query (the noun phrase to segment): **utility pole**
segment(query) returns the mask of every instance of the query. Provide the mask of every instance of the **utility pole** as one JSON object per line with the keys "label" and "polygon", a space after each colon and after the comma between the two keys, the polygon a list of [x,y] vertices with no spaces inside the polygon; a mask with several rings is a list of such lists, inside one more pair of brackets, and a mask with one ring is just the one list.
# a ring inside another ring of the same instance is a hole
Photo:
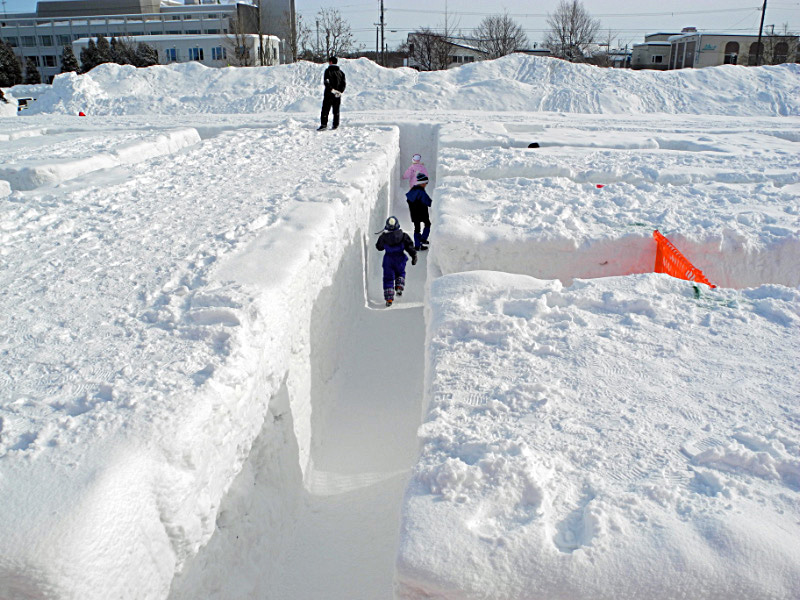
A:
{"label": "utility pole", "polygon": [[320,50],[319,27],[319,21],[317,18],[316,23],[316,48],[319,53]]}
{"label": "utility pole", "polygon": [[756,66],[760,66],[761,55],[762,45],[761,41],[765,15],[766,8],[767,4],[767,0],[764,1],[762,8],[762,13],[760,23],[759,33],[758,38],[757,45]]}
{"label": "utility pole", "polygon": [[384,2],[385,1],[381,0],[380,26],[381,38],[381,60],[379,63],[386,67],[385,60],[385,54],[384,43],[385,45],[384,30],[385,25],[384,16]]}

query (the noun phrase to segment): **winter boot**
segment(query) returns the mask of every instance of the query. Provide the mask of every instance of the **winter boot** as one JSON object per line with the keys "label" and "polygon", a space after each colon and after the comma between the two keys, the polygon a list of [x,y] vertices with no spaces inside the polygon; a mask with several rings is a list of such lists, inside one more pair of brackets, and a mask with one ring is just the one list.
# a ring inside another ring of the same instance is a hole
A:
{"label": "winter boot", "polygon": [[402,296],[404,289],[404,284],[405,282],[404,277],[398,277],[395,281],[395,292],[397,296]]}
{"label": "winter boot", "polygon": [[393,302],[393,300],[386,300],[386,304],[385,302],[386,307],[391,307]]}

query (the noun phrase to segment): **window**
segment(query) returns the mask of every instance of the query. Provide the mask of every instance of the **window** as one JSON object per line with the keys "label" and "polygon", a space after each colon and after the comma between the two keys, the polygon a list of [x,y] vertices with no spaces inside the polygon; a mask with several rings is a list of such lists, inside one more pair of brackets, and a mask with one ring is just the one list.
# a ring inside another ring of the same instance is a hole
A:
{"label": "window", "polygon": [[178,54],[176,48],[169,48],[165,50],[166,62],[178,62]]}
{"label": "window", "polygon": [[751,66],[755,66],[759,60],[759,56],[763,61],[763,43],[754,42],[750,46],[749,52],[748,63]]}
{"label": "window", "polygon": [[57,37],[59,47],[60,46],[70,45],[72,40],[70,35],[59,35]]}
{"label": "window", "polygon": [[694,67],[695,56],[696,46],[697,42],[693,40],[686,43],[686,52],[684,60],[684,67],[689,68]]}
{"label": "window", "polygon": [[17,47],[19,43],[19,41],[17,37],[4,37],[3,39],[12,47]]}
{"label": "window", "polygon": [[464,62],[467,63],[474,62],[475,58],[474,56],[467,56],[465,57],[464,58]]}
{"label": "window", "polygon": [[40,44],[43,46],[53,46],[53,37],[49,35],[45,35],[43,36],[39,36]]}
{"label": "window", "polygon": [[240,60],[245,60],[250,58],[250,53],[249,49],[244,46],[237,46],[235,51],[236,57]]}
{"label": "window", "polygon": [[656,64],[662,64],[663,62],[663,55],[653,55],[651,58],[651,63]]}
{"label": "window", "polygon": [[189,48],[189,60],[194,61],[200,61],[204,60],[204,53],[202,48]]}
{"label": "window", "polygon": [[675,69],[682,69],[684,65],[683,62],[685,51],[686,43],[678,43],[676,47],[677,47],[677,53],[675,65]]}
{"label": "window", "polygon": [[226,48],[219,46],[212,48],[212,60],[218,61],[222,60],[226,60],[227,56]]}
{"label": "window", "polygon": [[219,29],[207,29],[206,32],[208,34],[219,34]]}
{"label": "window", "polygon": [[214,19],[218,18],[218,15],[214,13],[210,13],[205,16],[209,19]]}
{"label": "window", "polygon": [[274,60],[277,60],[278,57],[277,52],[277,48],[273,47],[272,50],[272,56]]}
{"label": "window", "polygon": [[189,35],[199,35],[201,34],[200,30],[186,30],[186,32],[185,33]]}
{"label": "window", "polygon": [[739,43],[731,41],[727,43],[725,47],[724,56],[724,64],[731,64],[735,65],[738,63]]}
{"label": "window", "polygon": [[773,57],[772,64],[781,64],[787,61],[789,51],[787,42],[781,41],[776,44],[773,53]]}
{"label": "window", "polygon": [[182,32],[179,30],[170,30],[166,32],[169,35],[180,35]]}
{"label": "window", "polygon": [[23,47],[36,47],[36,40],[35,36],[22,36],[21,38],[21,42]]}
{"label": "window", "polygon": [[172,15],[171,20],[181,20],[181,16],[173,16]]}
{"label": "window", "polygon": [[57,61],[56,56],[46,55],[44,57],[43,55],[44,66],[47,67],[56,67],[57,65]]}

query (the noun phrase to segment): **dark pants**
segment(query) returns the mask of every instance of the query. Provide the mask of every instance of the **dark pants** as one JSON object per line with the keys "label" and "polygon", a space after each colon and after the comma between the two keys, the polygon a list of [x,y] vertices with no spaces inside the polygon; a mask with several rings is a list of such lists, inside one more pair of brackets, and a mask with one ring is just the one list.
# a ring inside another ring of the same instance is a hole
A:
{"label": "dark pants", "polygon": [[341,97],[336,97],[335,95],[326,92],[323,97],[323,101],[321,115],[321,126],[326,127],[328,122],[328,118],[331,107],[333,110],[333,128],[338,127],[339,123]]}
{"label": "dark pants", "polygon": [[[414,224],[414,241],[415,249],[419,250],[422,243],[427,243],[431,226],[428,207],[420,202],[409,203],[409,206],[411,219]],[[422,224],[426,225],[420,233],[420,229]]]}
{"label": "dark pants", "polygon": [[386,252],[382,261],[383,273],[384,299],[388,300],[393,300],[395,293],[395,288],[402,292],[404,288],[405,278],[405,269],[407,261],[406,253],[402,252]]}

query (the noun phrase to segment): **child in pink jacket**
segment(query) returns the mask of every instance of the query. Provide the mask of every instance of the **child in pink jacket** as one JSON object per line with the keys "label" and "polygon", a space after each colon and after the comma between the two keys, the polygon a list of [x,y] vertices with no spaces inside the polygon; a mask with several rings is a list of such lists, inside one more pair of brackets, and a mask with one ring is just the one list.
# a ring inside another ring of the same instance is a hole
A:
{"label": "child in pink jacket", "polygon": [[403,178],[409,180],[409,187],[412,188],[417,184],[417,175],[422,172],[426,177],[430,177],[425,166],[421,161],[421,156],[418,154],[414,154],[412,158],[412,165],[404,172]]}

